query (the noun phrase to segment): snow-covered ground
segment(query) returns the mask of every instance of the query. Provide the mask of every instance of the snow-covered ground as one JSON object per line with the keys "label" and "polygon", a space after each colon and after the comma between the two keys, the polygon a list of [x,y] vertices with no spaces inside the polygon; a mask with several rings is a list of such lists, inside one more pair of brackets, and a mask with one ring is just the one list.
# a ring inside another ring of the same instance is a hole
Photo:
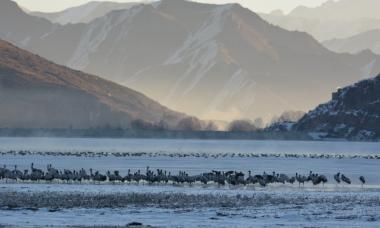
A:
{"label": "snow-covered ground", "polygon": [[336,205],[337,206],[309,204],[300,206],[294,205],[284,205],[261,207],[258,208],[254,207],[241,209],[235,208],[167,209],[160,208],[148,207],[142,208],[138,207],[103,209],[86,209],[82,208],[68,209],[49,213],[49,209],[42,209],[37,211],[27,210],[0,211],[0,217],[7,217],[8,224],[18,224],[13,227],[82,227],[86,226],[94,228],[94,224],[101,225],[124,225],[134,221],[139,221],[154,227],[218,227],[222,228],[239,227],[346,227],[350,228],[355,227],[371,227],[375,228],[379,227],[378,216],[379,207],[369,207],[365,208],[347,203]]}
{"label": "snow-covered ground", "polygon": [[355,190],[345,187],[329,191],[321,189],[304,188],[288,189],[275,188],[263,189],[240,189],[190,188],[150,186],[137,187],[133,186],[111,186],[107,185],[97,186],[76,185],[72,186],[46,185],[4,185],[0,192],[0,201],[5,204],[0,211],[0,224],[18,227],[52,227],[106,225],[124,225],[135,221],[156,227],[344,227],[378,227],[380,223],[380,190]]}
{"label": "snow-covered ground", "polygon": [[[108,170],[119,170],[124,176],[129,168],[133,171],[140,169],[144,171],[147,165],[152,169],[161,168],[174,172],[181,170],[194,174],[212,170],[237,170],[246,172],[250,169],[254,174],[274,171],[293,175],[297,172],[307,174],[310,170],[328,176],[329,182],[324,186],[312,186],[308,184],[300,188],[295,184],[278,184],[263,188],[257,186],[233,187],[204,186],[197,184],[192,186],[115,184],[95,184],[91,183],[73,184],[56,184],[8,183],[0,182],[0,225],[19,227],[53,227],[111,225],[125,225],[134,221],[156,227],[380,227],[380,159],[366,159],[357,155],[380,156],[380,143],[324,142],[261,141],[216,141],[182,140],[68,139],[38,138],[0,138],[0,152],[27,150],[35,152],[54,152],[55,156],[44,153],[23,155],[8,153],[0,155],[0,165],[18,165],[18,169],[29,168],[31,161],[37,167],[43,169],[50,163],[57,169],[70,169],[91,168],[104,172]],[[352,179],[353,185],[336,185],[332,175],[340,171]],[[307,156],[296,157],[274,156],[266,156],[271,154],[281,155],[294,153],[303,155],[314,154],[325,154],[346,155],[341,157],[318,158]],[[107,154],[100,156],[74,156],[78,153],[89,151],[103,153],[142,153],[135,156],[122,156]],[[367,184],[362,188],[357,179],[361,174],[367,178]],[[196,156],[202,154],[218,154],[227,156]],[[61,156],[62,152],[71,152],[71,156]],[[262,156],[242,156],[248,154],[261,154]]]}

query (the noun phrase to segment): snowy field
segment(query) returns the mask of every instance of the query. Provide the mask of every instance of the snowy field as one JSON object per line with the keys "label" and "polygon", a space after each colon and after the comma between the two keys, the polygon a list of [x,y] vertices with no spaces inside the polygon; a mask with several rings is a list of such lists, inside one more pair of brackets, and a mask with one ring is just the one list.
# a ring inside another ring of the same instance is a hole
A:
{"label": "snowy field", "polygon": [[[176,173],[182,170],[192,174],[217,170],[251,171],[255,174],[274,171],[291,175],[298,173],[306,174],[310,171],[326,175],[329,181],[325,186],[313,186],[309,184],[299,188],[297,184],[275,184],[264,188],[257,186],[218,187],[214,185],[204,186],[199,184],[175,186],[171,185],[101,184],[86,183],[78,184],[66,184],[0,183],[0,227],[63,227],[124,226],[131,222],[138,222],[155,227],[380,227],[380,159],[380,143],[328,142],[260,141],[211,141],[189,140],[163,140],[85,139],[19,138],[0,138],[0,166],[12,167],[17,164],[20,170],[29,168],[32,161],[37,168],[45,169],[50,162],[57,169],[94,169],[102,172],[119,170],[122,175],[126,174],[128,169],[145,171],[146,166],[156,169],[163,169]],[[333,179],[333,175],[338,172],[342,172],[353,180],[353,185],[336,184]],[[358,179],[362,175],[366,177],[368,183],[362,188]]]}

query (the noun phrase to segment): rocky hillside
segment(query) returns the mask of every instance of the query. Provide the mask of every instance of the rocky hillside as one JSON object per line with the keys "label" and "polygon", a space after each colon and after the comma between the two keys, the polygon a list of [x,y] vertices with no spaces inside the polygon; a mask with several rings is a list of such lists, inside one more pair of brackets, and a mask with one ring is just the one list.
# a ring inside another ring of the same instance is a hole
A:
{"label": "rocky hillside", "polygon": [[304,131],[320,133],[326,137],[357,139],[371,139],[380,138],[380,75],[371,79],[361,81],[351,86],[340,89],[332,95],[332,100],[325,104],[320,105],[315,109],[311,111],[296,124],[294,129]]}
{"label": "rocky hillside", "polygon": [[162,119],[175,125],[184,115],[172,111],[164,107],[140,93],[95,76],[90,75],[61,66],[57,65],[38,56],[18,48],[0,39],[0,128],[82,128],[110,126],[119,127],[128,127],[131,120],[140,119],[151,122],[157,122]]}
{"label": "rocky hillside", "polygon": [[215,5],[198,3],[181,0],[164,0],[150,4],[138,5],[126,10],[113,11],[87,24],[70,24],[62,26],[37,17],[25,14],[16,4],[8,0],[1,0],[0,5],[0,37],[57,63],[79,70],[97,75],[124,85],[141,92],[169,107],[205,119],[215,119],[226,120],[262,117],[269,121],[273,116],[286,110],[308,110],[329,99],[328,95],[338,87],[342,87],[358,81],[360,77],[366,77],[380,71],[380,57],[370,52],[366,52],[355,55],[333,53],[325,48],[309,35],[305,33],[288,31],[268,23],[251,11],[236,4]]}

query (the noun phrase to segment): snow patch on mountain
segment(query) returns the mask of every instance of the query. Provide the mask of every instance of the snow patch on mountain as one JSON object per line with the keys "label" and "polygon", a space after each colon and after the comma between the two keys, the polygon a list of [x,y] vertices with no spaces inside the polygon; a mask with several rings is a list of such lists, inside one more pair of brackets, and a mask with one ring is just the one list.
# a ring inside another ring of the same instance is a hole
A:
{"label": "snow patch on mountain", "polygon": [[277,122],[273,123],[265,129],[265,131],[272,132],[287,132],[291,131],[293,127],[295,124],[295,122],[287,121],[283,121],[285,122]]}
{"label": "snow patch on mountain", "polygon": [[[247,72],[242,69],[238,69],[225,84],[223,89],[221,89],[211,102],[204,114],[206,117],[210,113],[214,113],[221,110],[223,108],[223,104],[227,101],[231,101],[231,99],[239,97],[239,102],[235,104],[234,113],[237,109],[241,118],[246,111],[253,105],[255,101],[254,94],[256,82],[250,78]],[[247,91],[249,93],[243,93]]]}
{"label": "snow patch on mountain", "polygon": [[204,23],[197,31],[189,35],[181,47],[171,56],[164,62],[164,66],[182,63],[189,63],[189,67],[184,74],[179,77],[165,101],[168,102],[172,99],[174,94],[176,94],[179,87],[185,80],[191,77],[191,82],[187,88],[182,94],[185,95],[191,91],[215,64],[215,59],[218,53],[218,44],[215,39],[217,35],[221,34],[225,20],[224,14],[228,12],[232,5],[223,5],[214,8],[210,14],[209,18]]}
{"label": "snow patch on mountain", "polygon": [[55,33],[57,30],[59,26],[58,24],[54,24],[51,28],[50,31],[49,31],[41,36],[40,39],[44,40],[49,36]]}
{"label": "snow patch on mountain", "polygon": [[[193,58],[191,59],[190,66],[184,75],[182,75],[181,79],[186,79],[189,77],[193,76],[195,78],[192,78],[192,82],[188,87],[183,93],[183,96],[187,94],[194,88],[216,63],[215,59],[217,55],[218,51],[218,46],[215,42],[211,42],[210,41],[209,46],[205,47],[206,49],[207,50],[197,50],[197,52]],[[203,51],[205,53],[203,54],[199,54],[199,51]],[[196,57],[198,56],[199,58]]]}
{"label": "snow patch on mountain", "polygon": [[161,2],[162,1],[156,1],[152,3],[151,2],[152,7],[156,9],[160,6]]}
{"label": "snow patch on mountain", "polygon": [[[117,14],[116,18],[111,14],[104,17],[91,23],[89,27],[82,37],[80,42],[76,50],[71,58],[67,63],[68,66],[75,69],[83,70],[88,66],[90,62],[89,58],[91,54],[96,52],[99,46],[104,42],[107,37],[109,32],[115,27],[126,23],[126,21],[130,21],[133,20],[134,16],[140,12],[143,6],[139,6],[133,8],[130,10],[123,11],[121,14]],[[124,37],[127,33],[127,31],[124,31]]]}
{"label": "snow patch on mountain", "polygon": [[130,77],[129,77],[125,80],[125,84],[130,85],[138,81],[141,77],[142,76],[144,75],[144,72],[146,72],[152,69],[152,66],[149,66],[145,67],[135,73]]}
{"label": "snow patch on mountain", "polygon": [[194,57],[199,51],[199,49],[208,49],[207,47],[211,45],[215,42],[215,38],[222,30],[224,23],[224,19],[223,15],[231,8],[231,5],[224,5],[216,7],[212,11],[209,18],[205,22],[198,31],[190,35],[181,48],[180,48],[167,60],[165,64],[167,65],[179,63],[187,59]]}
{"label": "snow patch on mountain", "polygon": [[22,42],[20,42],[22,47],[24,47],[28,45],[31,39],[31,37],[29,36],[24,39],[20,41]]}
{"label": "snow patch on mountain", "polygon": [[369,63],[362,68],[360,70],[361,75],[361,79],[367,79],[371,77],[371,71],[372,73],[376,63],[376,59],[375,59]]}

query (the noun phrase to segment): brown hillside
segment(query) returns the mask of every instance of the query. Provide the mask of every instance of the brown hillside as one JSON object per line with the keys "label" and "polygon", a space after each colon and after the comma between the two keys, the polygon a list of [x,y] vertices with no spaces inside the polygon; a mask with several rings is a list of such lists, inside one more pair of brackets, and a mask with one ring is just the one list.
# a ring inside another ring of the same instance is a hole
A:
{"label": "brown hillside", "polygon": [[177,122],[183,115],[170,110],[140,93],[98,77],[57,65],[38,56],[18,48],[0,39],[0,127],[39,127],[50,128],[81,127],[95,127],[107,124],[126,127],[132,119],[143,119],[147,121],[154,122],[164,119],[170,122]]}

